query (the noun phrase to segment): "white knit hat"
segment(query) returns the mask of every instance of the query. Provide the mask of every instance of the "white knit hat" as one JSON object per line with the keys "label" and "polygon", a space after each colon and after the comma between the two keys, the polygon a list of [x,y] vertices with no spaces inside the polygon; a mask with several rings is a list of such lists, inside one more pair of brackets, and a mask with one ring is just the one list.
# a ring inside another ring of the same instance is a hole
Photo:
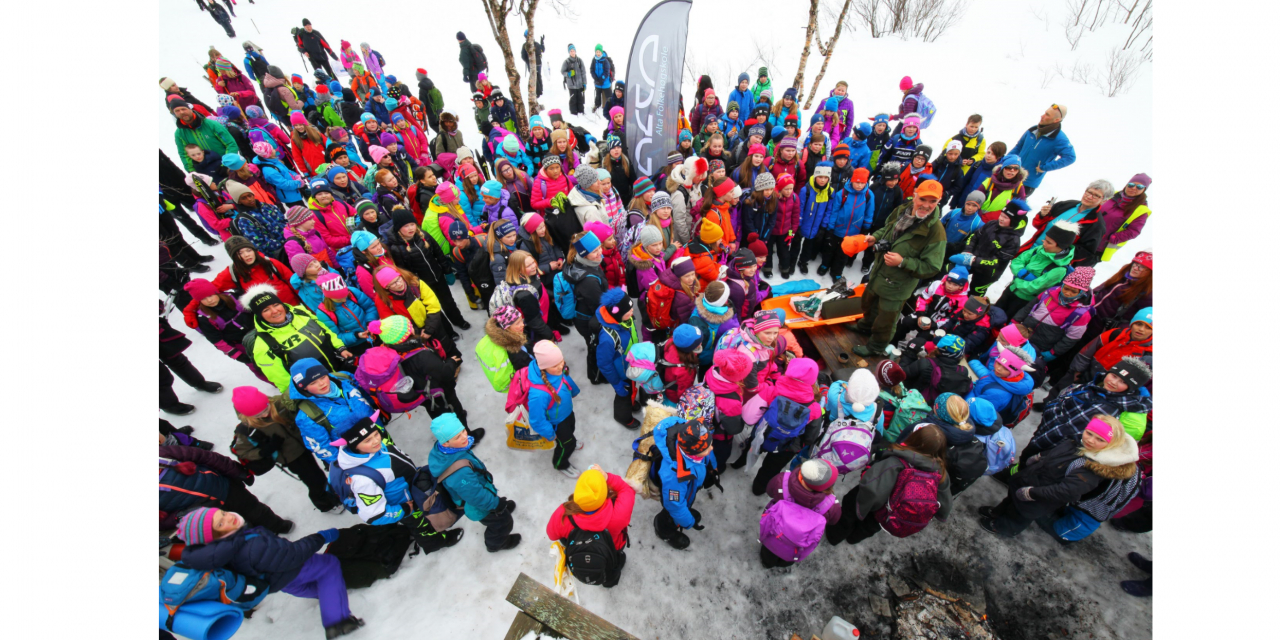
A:
{"label": "white knit hat", "polygon": [[874,403],[880,392],[880,387],[873,374],[869,369],[859,368],[852,373],[845,390],[846,399],[851,403],[855,412],[862,412]]}

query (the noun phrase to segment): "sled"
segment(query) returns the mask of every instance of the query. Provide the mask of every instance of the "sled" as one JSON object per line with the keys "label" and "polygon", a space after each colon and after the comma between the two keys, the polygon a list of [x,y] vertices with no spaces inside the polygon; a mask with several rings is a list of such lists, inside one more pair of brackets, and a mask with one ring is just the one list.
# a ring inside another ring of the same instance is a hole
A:
{"label": "sled", "polygon": [[[786,315],[784,323],[787,328],[794,329],[799,329],[851,322],[863,317],[861,312],[849,315],[815,320],[799,313],[793,307],[791,302],[793,298],[802,298],[818,293],[827,292],[827,288],[787,295],[777,296],[764,300],[761,304],[762,310],[772,310],[779,309],[784,311]],[[860,300],[865,284],[858,284],[854,289],[855,297],[849,300]]]}

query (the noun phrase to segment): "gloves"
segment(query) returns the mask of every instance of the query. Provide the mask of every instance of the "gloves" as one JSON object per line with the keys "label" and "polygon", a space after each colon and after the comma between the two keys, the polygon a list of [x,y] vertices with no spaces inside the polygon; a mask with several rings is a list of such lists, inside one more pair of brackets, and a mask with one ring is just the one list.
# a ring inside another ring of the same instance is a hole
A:
{"label": "gloves", "polygon": [[1025,501],[1029,502],[1035,500],[1030,496],[1031,487],[1022,487],[1015,492],[1016,498],[1021,501]]}
{"label": "gloves", "polygon": [[557,343],[561,342],[562,340],[562,335],[557,331],[552,330],[553,336],[553,341]]}
{"label": "gloves", "polygon": [[719,268],[718,279],[722,280],[726,278],[727,274],[727,269],[728,269],[727,265],[721,265]]}
{"label": "gloves", "polygon": [[1040,459],[1040,454],[1035,454],[1028,458],[1026,462],[1028,466],[1033,464]]}
{"label": "gloves", "polygon": [[322,536],[326,543],[333,543],[338,539],[339,533],[337,529],[333,528],[329,528],[318,532],[318,534]]}
{"label": "gloves", "polygon": [[952,256],[949,261],[955,264],[965,266],[967,267],[971,265],[974,259],[973,254],[967,253],[961,253]]}
{"label": "gloves", "polygon": [[1046,363],[1051,362],[1056,359],[1056,355],[1051,352],[1047,352],[1042,354],[1041,355]]}
{"label": "gloves", "polygon": [[252,486],[254,482],[255,476],[252,470],[244,467],[245,476],[242,480],[245,486]]}

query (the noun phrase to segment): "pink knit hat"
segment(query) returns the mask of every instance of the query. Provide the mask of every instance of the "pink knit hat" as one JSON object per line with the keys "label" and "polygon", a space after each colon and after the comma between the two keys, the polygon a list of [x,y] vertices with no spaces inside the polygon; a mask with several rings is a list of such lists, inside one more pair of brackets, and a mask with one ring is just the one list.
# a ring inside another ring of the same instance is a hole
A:
{"label": "pink knit hat", "polygon": [[449,204],[457,203],[459,199],[458,192],[455,186],[450,182],[442,182],[437,188],[435,193],[442,203]]}
{"label": "pink knit hat", "polygon": [[544,222],[544,217],[536,213],[533,213],[528,215],[522,227],[529,233],[532,234],[536,233],[537,227]]}
{"label": "pink knit hat", "polygon": [[369,148],[369,153],[375,164],[379,163],[382,158],[389,154],[389,152],[386,148],[376,145],[371,145]]}
{"label": "pink knit hat", "polygon": [[248,416],[256,416],[268,408],[269,399],[263,392],[254,387],[248,386],[241,386],[233,389],[232,396],[233,406],[238,413]]}
{"label": "pink knit hat", "polygon": [[549,369],[564,361],[563,355],[560,349],[554,342],[547,340],[540,340],[534,347],[533,352],[539,369]]}
{"label": "pink knit hat", "polygon": [[325,297],[340,300],[347,298],[348,290],[342,278],[339,274],[331,272],[327,272],[318,276],[316,280]]}
{"label": "pink knit hat", "polygon": [[593,221],[588,223],[583,227],[585,231],[592,232],[602,243],[612,236],[613,236],[613,229],[608,225],[598,221]]}
{"label": "pink knit hat", "polygon": [[310,264],[317,260],[313,255],[304,253],[298,253],[290,258],[290,266],[294,272],[301,278]]}
{"label": "pink knit hat", "polygon": [[716,351],[713,358],[713,362],[720,375],[730,382],[740,382],[752,372],[753,362],[750,356],[737,349],[729,348]]}
{"label": "pink knit hat", "polygon": [[910,76],[904,76],[900,81],[899,86],[901,91],[905,91],[909,90],[915,85]]}
{"label": "pink knit hat", "polygon": [[1095,270],[1091,267],[1078,267],[1062,281],[1063,285],[1070,286],[1077,289],[1087,291],[1091,289],[1091,282],[1095,274]]}
{"label": "pink knit hat", "polygon": [[786,377],[798,380],[808,385],[816,384],[820,368],[814,360],[804,357],[792,359],[788,364],[785,373]]}
{"label": "pink knit hat", "polygon": [[1019,348],[1027,342],[1027,338],[1023,336],[1018,327],[1014,324],[1008,324],[1000,330],[1000,335],[1005,338],[1006,342],[1011,345]]}
{"label": "pink knit hat", "polygon": [[379,285],[385,288],[397,279],[401,277],[399,272],[395,269],[390,267],[384,267],[376,273],[376,279]]}
{"label": "pink knit hat", "polygon": [[770,329],[781,329],[783,325],[777,313],[765,310],[757,311],[753,317],[754,323],[753,332],[758,333]]}
{"label": "pink knit hat", "polygon": [[301,111],[292,111],[289,118],[291,126],[303,126],[309,124],[309,123]]}
{"label": "pink knit hat", "polygon": [[270,158],[274,156],[274,147],[266,142],[257,142],[252,145],[253,152],[258,156],[265,158]]}
{"label": "pink knit hat", "polygon": [[1000,349],[995,361],[1001,364],[1012,372],[1021,371],[1027,363],[1023,360],[1011,350],[1007,349]]}

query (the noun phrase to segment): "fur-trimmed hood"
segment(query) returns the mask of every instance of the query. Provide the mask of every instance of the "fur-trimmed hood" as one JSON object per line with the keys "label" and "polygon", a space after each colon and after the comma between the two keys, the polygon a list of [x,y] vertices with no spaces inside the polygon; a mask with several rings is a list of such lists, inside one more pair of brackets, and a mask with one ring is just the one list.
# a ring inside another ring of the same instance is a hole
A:
{"label": "fur-trimmed hood", "polygon": [[1139,450],[1136,441],[1126,433],[1122,432],[1120,442],[1113,446],[1101,451],[1095,452],[1085,449],[1083,454],[1086,459],[1085,465],[1092,472],[1104,479],[1113,480],[1127,479],[1133,476],[1137,471],[1136,462],[1139,457]]}
{"label": "fur-trimmed hood", "polygon": [[695,304],[696,311],[700,316],[710,324],[719,325],[728,321],[733,315],[733,310],[731,307],[725,314],[719,314],[709,311],[705,306],[703,296],[699,296]]}
{"label": "fur-trimmed hood", "polygon": [[486,321],[484,328],[486,334],[493,343],[510,353],[518,352],[527,342],[527,337],[522,333],[518,333],[505,329],[498,325],[494,318],[491,318]]}

